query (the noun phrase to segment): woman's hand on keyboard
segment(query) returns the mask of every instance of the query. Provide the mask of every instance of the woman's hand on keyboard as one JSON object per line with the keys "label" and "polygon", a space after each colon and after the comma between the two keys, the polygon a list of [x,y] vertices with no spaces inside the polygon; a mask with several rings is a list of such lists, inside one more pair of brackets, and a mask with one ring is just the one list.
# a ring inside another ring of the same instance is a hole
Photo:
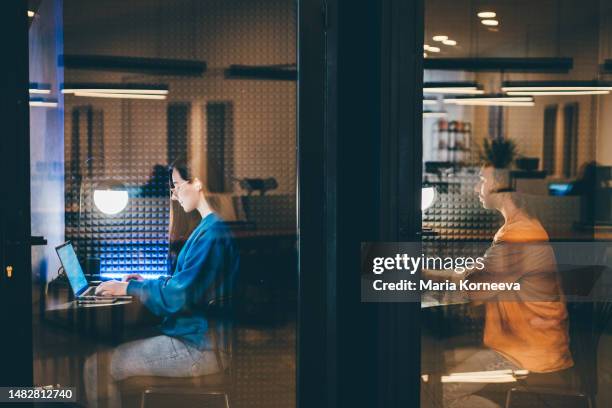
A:
{"label": "woman's hand on keyboard", "polygon": [[144,279],[140,274],[132,273],[134,274],[129,274],[124,276],[122,280],[124,282],[129,282],[130,280],[143,281]]}
{"label": "woman's hand on keyboard", "polygon": [[123,296],[127,295],[127,290],[128,282],[122,282],[114,280],[110,280],[102,283],[96,287],[95,294],[98,296]]}

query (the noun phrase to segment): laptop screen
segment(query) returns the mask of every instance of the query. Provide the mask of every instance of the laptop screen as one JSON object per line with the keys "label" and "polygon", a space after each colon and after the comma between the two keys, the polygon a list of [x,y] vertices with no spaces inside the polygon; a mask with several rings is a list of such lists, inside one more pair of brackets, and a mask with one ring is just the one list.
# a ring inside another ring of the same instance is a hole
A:
{"label": "laptop screen", "polygon": [[68,243],[56,248],[59,257],[74,293],[77,296],[88,287],[88,283],[86,279],[73,247],[71,243]]}

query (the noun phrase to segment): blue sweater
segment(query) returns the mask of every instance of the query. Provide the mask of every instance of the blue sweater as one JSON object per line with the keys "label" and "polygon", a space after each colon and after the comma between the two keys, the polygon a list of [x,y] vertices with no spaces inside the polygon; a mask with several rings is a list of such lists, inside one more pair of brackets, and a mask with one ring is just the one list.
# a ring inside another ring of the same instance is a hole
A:
{"label": "blue sweater", "polygon": [[201,350],[213,348],[207,335],[208,323],[206,316],[206,308],[210,300],[228,296],[231,292],[238,273],[239,255],[228,227],[218,215],[211,213],[204,218],[191,234],[181,250],[177,259],[174,273],[169,277],[161,277],[156,280],[130,281],[126,290],[129,295],[138,296],[144,305],[156,315],[164,318],[161,327],[163,333],[169,336],[178,337],[194,345]]}

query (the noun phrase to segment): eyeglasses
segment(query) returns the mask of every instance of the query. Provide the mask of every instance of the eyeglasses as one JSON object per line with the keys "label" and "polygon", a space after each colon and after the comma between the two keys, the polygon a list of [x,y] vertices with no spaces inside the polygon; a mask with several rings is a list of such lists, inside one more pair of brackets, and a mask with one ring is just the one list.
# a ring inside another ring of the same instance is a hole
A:
{"label": "eyeglasses", "polygon": [[170,191],[171,195],[175,195],[179,193],[178,192],[182,187],[184,185],[190,182],[186,181],[181,181],[183,182],[176,183],[172,183],[170,186]]}

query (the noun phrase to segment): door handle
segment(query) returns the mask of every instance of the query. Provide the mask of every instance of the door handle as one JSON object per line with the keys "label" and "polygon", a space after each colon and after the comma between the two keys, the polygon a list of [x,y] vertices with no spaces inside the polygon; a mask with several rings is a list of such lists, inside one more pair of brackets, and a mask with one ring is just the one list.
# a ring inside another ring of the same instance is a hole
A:
{"label": "door handle", "polygon": [[30,245],[34,246],[41,245],[46,245],[47,243],[47,241],[44,236],[31,236],[30,239]]}
{"label": "door handle", "polygon": [[19,240],[18,241],[14,241],[10,240],[4,241],[9,245],[22,245],[24,244],[34,246],[38,246],[47,245],[47,241],[45,237],[43,236],[32,236],[26,241],[28,242],[23,242]]}

